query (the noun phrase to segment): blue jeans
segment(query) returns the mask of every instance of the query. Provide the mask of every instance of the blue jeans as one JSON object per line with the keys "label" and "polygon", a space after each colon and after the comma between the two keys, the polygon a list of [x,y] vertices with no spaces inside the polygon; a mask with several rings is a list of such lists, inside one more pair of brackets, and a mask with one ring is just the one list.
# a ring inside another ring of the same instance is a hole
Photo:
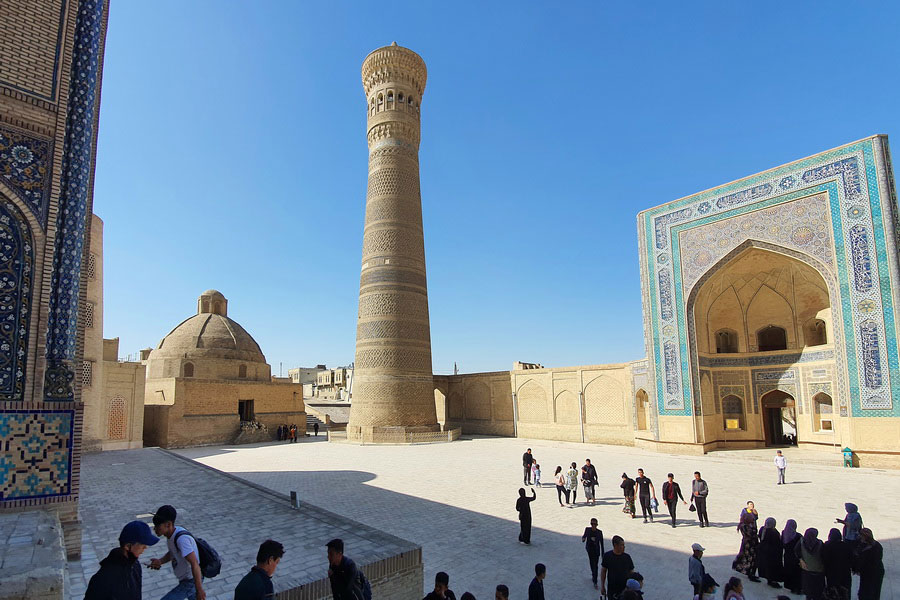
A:
{"label": "blue jeans", "polygon": [[196,600],[196,588],[193,579],[187,579],[179,582],[178,585],[163,596],[161,600]]}

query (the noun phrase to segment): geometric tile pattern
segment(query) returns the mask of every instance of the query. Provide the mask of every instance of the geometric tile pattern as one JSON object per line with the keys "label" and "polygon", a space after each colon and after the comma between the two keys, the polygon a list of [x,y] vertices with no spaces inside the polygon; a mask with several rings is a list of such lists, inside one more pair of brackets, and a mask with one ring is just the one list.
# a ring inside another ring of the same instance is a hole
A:
{"label": "geometric tile pattern", "polygon": [[29,225],[23,214],[11,200],[1,200],[0,205],[0,401],[23,400],[32,290],[34,257],[34,249]]}
{"label": "geometric tile pattern", "polygon": [[51,142],[20,133],[3,127],[0,131],[0,180],[10,188],[24,203],[35,216],[42,229],[46,229],[47,212],[49,207],[50,179],[52,156],[52,146]]}
{"label": "geometric tile pattern", "polygon": [[852,416],[900,416],[900,402],[892,402],[896,393],[900,399],[900,374],[891,283],[898,273],[895,243],[900,239],[900,211],[897,207],[886,137],[876,136],[648,210],[638,215],[645,336],[648,358],[655,378],[658,410],[664,415],[692,415],[697,374],[691,360],[689,297],[716,263],[715,256],[748,243],[788,254],[817,268],[829,284],[834,320],[836,363],[847,366],[834,375],[839,397],[849,397]]}
{"label": "geometric tile pattern", "polygon": [[127,424],[126,408],[125,399],[121,396],[115,396],[109,400],[108,413],[108,426],[107,437],[111,440],[122,440],[126,438]]}
{"label": "geometric tile pattern", "polygon": [[79,4],[76,18],[62,167],[60,171],[60,196],[51,285],[46,356],[45,401],[74,400],[74,375],[80,283],[87,211],[90,201],[89,195],[93,174],[93,146],[97,111],[99,104],[99,76],[102,48],[104,2],[100,0],[82,0]]}
{"label": "geometric tile pattern", "polygon": [[0,412],[0,501],[65,495],[70,493],[72,469],[72,448],[75,420],[75,410],[15,410]]}

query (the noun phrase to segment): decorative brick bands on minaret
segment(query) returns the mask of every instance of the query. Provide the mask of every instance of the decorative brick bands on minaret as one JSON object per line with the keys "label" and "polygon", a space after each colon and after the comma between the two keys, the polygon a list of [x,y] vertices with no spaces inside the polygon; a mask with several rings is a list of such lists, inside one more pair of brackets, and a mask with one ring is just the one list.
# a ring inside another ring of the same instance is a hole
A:
{"label": "decorative brick bands on minaret", "polygon": [[369,169],[363,246],[352,406],[347,438],[370,442],[393,441],[402,434],[437,430],[434,395],[418,158],[420,134],[420,107],[427,76],[425,63],[416,53],[395,44],[372,51],[364,61],[361,74],[367,102],[367,138],[369,150]]}

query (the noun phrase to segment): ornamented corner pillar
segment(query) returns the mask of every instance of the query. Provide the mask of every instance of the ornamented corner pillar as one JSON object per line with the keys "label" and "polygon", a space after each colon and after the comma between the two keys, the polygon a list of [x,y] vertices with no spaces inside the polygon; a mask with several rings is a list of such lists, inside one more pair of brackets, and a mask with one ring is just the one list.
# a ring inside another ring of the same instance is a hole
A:
{"label": "ornamented corner pillar", "polygon": [[[86,243],[91,213],[97,127],[99,111],[102,63],[108,11],[108,0],[79,0],[75,22],[62,163],[59,173],[59,201],[49,301],[46,349],[46,366],[42,396],[44,406],[55,405],[61,410],[71,407],[73,426],[66,440],[62,430],[58,434],[58,444],[66,446],[68,458],[66,489],[37,501],[53,505],[60,518],[69,559],[80,556],[82,531],[78,500],[79,491],[83,409],[75,379],[80,370],[83,348],[78,323],[78,311],[84,292],[83,259],[87,252]],[[53,468],[61,469],[64,461],[60,459]]]}
{"label": "ornamented corner pillar", "polygon": [[395,44],[372,51],[362,65],[362,80],[367,102],[367,138],[369,150],[369,170],[362,260],[352,409],[347,429],[349,439],[368,442],[413,440],[416,434],[438,431],[434,395],[418,158],[420,135],[420,110],[427,74],[425,63],[419,55]]}

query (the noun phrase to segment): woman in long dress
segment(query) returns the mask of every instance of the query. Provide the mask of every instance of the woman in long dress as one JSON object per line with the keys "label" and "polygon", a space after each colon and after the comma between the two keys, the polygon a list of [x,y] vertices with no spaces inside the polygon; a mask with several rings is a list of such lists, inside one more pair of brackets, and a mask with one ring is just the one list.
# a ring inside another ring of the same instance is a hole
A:
{"label": "woman in long dress", "polygon": [[776,520],[770,517],[765,520],[764,528],[760,530],[759,536],[758,561],[758,568],[759,576],[766,579],[770,587],[777,588],[782,587],[778,582],[782,581],[783,561],[782,555],[783,549],[780,534],[776,527]]}
{"label": "woman in long dress", "polygon": [[851,547],[851,551],[856,551],[856,548],[860,541],[861,533],[863,526],[863,521],[861,515],[859,514],[857,505],[850,503],[845,503],[846,515],[844,519],[835,519],[835,522],[840,523],[844,525],[842,533],[844,541]]}
{"label": "woman in long dress", "polygon": [[567,488],[571,494],[571,505],[574,506],[577,502],[578,474],[576,462],[573,462],[566,474],[567,480]]}
{"label": "woman in long dress", "polygon": [[872,532],[869,528],[863,528],[860,533],[860,543],[858,547],[857,562],[857,570],[860,576],[860,582],[858,596],[860,600],[879,600],[885,571],[883,561],[883,549],[880,543],[874,539]]}
{"label": "woman in long dress", "polygon": [[826,597],[832,600],[850,600],[852,553],[850,546],[842,538],[841,532],[836,528],[832,528],[829,533],[828,540],[824,543],[823,554],[825,566],[826,586]]}
{"label": "woman in long dress", "polygon": [[625,499],[623,513],[630,514],[632,519],[635,518],[635,502],[634,491],[635,483],[627,474],[623,472],[622,477],[622,482],[620,486],[623,490]]}
{"label": "woman in long dress", "polygon": [[751,513],[743,513],[738,529],[741,533],[742,539],[740,550],[734,561],[732,566],[733,570],[737,571],[746,575],[750,581],[757,582],[761,580],[756,576],[757,564],[757,554],[759,543],[758,533],[756,521]]}
{"label": "woman in long dress", "polygon": [[822,541],[818,539],[818,530],[814,528],[808,528],[805,532],[802,540],[796,548],[795,552],[800,560],[801,570],[802,591],[808,600],[822,600],[826,583],[824,558]]}
{"label": "woman in long dress", "polygon": [[786,521],[784,529],[781,536],[782,545],[784,550],[783,555],[783,577],[784,587],[794,594],[801,594],[802,585],[801,582],[801,569],[799,559],[796,552],[796,548],[802,538],[797,531],[797,524],[795,520],[791,519]]}
{"label": "woman in long dress", "polygon": [[532,517],[530,503],[536,499],[536,492],[532,487],[532,497],[527,497],[524,488],[519,488],[519,497],[516,503],[516,509],[518,513],[520,522],[520,527],[519,542],[527,545],[530,544]]}

